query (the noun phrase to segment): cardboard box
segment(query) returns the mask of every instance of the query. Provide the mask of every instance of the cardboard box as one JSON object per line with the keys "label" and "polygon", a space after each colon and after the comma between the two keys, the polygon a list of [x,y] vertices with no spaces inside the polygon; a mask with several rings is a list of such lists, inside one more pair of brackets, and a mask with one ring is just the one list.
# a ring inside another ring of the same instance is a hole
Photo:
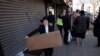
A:
{"label": "cardboard box", "polygon": [[59,47],[63,45],[63,40],[62,39],[59,31],[54,31],[56,32],[52,32],[43,34],[41,34],[30,37],[26,39],[28,49],[31,51],[34,50],[38,50],[48,48]]}

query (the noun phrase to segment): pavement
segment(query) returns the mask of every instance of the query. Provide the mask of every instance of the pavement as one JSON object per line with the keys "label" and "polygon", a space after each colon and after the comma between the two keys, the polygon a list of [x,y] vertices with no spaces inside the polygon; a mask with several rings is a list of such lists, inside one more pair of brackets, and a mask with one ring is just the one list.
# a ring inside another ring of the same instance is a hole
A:
{"label": "pavement", "polygon": [[96,37],[94,37],[92,32],[90,31],[88,31],[86,35],[86,39],[85,37],[84,42],[82,46],[77,46],[75,43],[75,42],[70,43],[69,45],[65,45],[61,47],[55,48],[54,47],[54,52],[53,56],[100,56],[100,46],[99,49],[97,46],[96,48],[97,42],[97,41]]}

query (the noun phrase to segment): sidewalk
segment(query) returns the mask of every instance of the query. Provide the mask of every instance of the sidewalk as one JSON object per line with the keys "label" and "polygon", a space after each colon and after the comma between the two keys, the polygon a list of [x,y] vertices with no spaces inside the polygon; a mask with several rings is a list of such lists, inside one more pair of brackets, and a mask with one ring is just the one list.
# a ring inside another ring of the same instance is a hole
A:
{"label": "sidewalk", "polygon": [[75,43],[71,43],[70,45],[62,46],[64,47],[55,48],[54,53],[54,55],[52,56],[100,56],[100,48],[97,48],[96,45],[97,44],[96,37],[93,37],[93,36],[92,32],[89,31],[87,35],[86,33],[86,38],[85,38],[83,46],[76,46]]}

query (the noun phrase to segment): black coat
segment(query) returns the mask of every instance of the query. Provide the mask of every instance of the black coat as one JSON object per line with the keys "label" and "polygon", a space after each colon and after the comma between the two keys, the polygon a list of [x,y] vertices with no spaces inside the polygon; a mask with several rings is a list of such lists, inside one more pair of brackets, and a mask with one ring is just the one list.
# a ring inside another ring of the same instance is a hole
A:
{"label": "black coat", "polygon": [[49,23],[52,23],[54,26],[55,22],[55,18],[54,15],[49,15],[48,18]]}
{"label": "black coat", "polygon": [[75,23],[75,29],[76,33],[86,33],[87,29],[87,24],[88,26],[87,22],[88,20],[86,19],[88,18],[83,15],[82,15],[78,17],[77,18],[74,23]]}
{"label": "black coat", "polygon": [[69,15],[65,15],[63,18],[63,26],[65,30],[70,30],[71,28],[71,16]]}
{"label": "black coat", "polygon": [[[30,37],[35,34],[39,32],[41,34],[45,33],[45,26],[44,25],[40,25],[37,29],[34,30],[30,33],[27,35]],[[49,30],[49,32],[52,32],[53,30],[51,26],[48,26]]]}
{"label": "black coat", "polygon": [[94,31],[94,36],[99,37],[100,37],[100,17],[99,17],[95,20],[94,24],[94,28],[93,33]]}

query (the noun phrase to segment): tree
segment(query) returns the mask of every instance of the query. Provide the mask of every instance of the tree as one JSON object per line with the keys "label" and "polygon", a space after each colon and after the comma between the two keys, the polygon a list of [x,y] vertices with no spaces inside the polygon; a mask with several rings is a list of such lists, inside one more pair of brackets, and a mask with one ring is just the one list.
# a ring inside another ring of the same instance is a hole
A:
{"label": "tree", "polygon": [[92,4],[93,8],[93,14],[94,12],[93,18],[95,18],[95,15],[97,6],[100,7],[99,2],[100,4],[100,0],[89,0],[89,3]]}
{"label": "tree", "polygon": [[95,13],[95,9],[98,5],[99,7],[100,0],[89,0],[92,5],[93,5],[94,11]]}
{"label": "tree", "polygon": [[79,2],[80,2],[82,6],[81,5],[81,10],[85,10],[84,9],[85,0],[79,0]]}

